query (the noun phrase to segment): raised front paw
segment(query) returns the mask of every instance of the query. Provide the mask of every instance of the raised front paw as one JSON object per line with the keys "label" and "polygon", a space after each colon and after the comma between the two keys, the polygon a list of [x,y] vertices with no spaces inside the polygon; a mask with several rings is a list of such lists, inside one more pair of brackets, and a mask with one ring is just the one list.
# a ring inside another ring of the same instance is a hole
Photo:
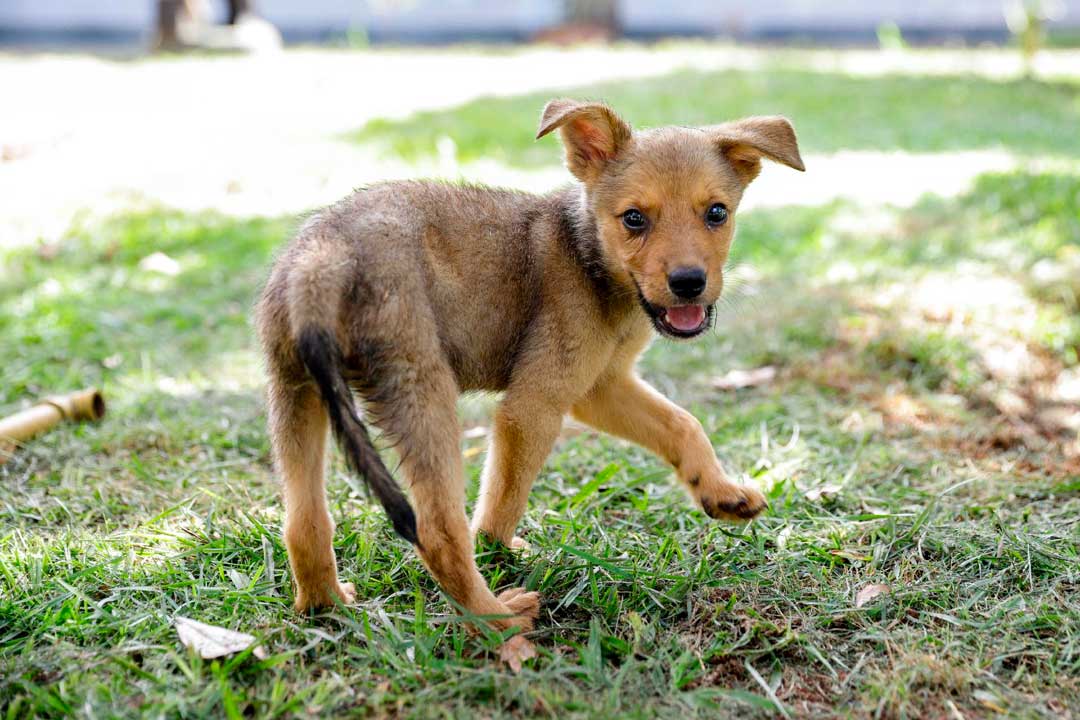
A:
{"label": "raised front paw", "polygon": [[752,487],[725,482],[709,489],[701,489],[697,498],[704,512],[712,518],[735,522],[747,521],[755,517],[768,507],[765,497],[760,491]]}

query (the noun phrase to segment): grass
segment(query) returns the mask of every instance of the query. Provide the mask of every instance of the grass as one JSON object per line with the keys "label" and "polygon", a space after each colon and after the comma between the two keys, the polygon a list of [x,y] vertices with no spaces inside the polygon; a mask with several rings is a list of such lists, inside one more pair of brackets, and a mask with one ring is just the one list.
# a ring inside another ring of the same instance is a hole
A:
{"label": "grass", "polygon": [[[666,124],[705,125],[753,114],[785,114],[798,129],[804,153],[867,149],[924,152],[997,149],[1075,158],[1080,152],[1080,139],[1074,129],[1080,122],[1080,85],[1073,83],[1040,83],[1028,81],[999,81],[962,76],[916,77],[899,76],[861,77],[809,72],[782,66],[770,71],[681,72],[657,78],[628,80],[572,90],[573,96],[605,99],[635,126],[649,127]],[[436,155],[441,138],[453,140],[459,160],[494,159],[511,166],[534,167],[549,164],[558,156],[554,140],[536,143],[531,132],[538,122],[539,109],[559,91],[548,90],[523,96],[482,98],[448,110],[416,113],[405,121],[374,119],[349,137],[359,142],[375,144],[394,156],[415,160]]]}
{"label": "grass", "polygon": [[[15,410],[28,398],[91,384],[104,386],[111,412],[101,424],[61,427],[23,447],[0,470],[0,709],[5,717],[391,715],[426,717],[621,716],[1063,717],[1080,703],[1080,466],[1068,450],[1078,439],[1042,416],[1059,403],[1043,387],[1077,368],[1080,333],[1076,264],[1080,251],[1080,174],[1072,163],[1077,96],[1069,87],[916,79],[886,83],[782,73],[694,74],[602,89],[633,120],[647,124],[795,108],[809,147],[936,150],[994,145],[1033,159],[1032,168],[981,177],[966,196],[924,199],[912,207],[863,208],[844,203],[754,211],[741,218],[730,297],[716,332],[696,344],[657,343],[642,362],[647,377],[698,415],[727,465],[769,491],[771,511],[743,529],[716,525],[689,506],[663,466],[646,452],[588,432],[568,431],[542,471],[521,529],[534,549],[524,556],[484,547],[481,561],[492,586],[525,584],[546,598],[535,639],[540,656],[515,675],[496,661],[497,638],[470,638],[420,565],[336,459],[330,489],[341,573],[357,585],[360,603],[308,618],[293,614],[278,491],[271,469],[248,309],[272,254],[295,225],[295,218],[231,218],[148,207],[74,229],[61,245],[0,251],[0,411]],[[367,141],[453,134],[462,153],[515,155],[535,118],[536,97],[481,102],[379,128]],[[205,661],[180,647],[171,620],[179,615],[256,634],[270,654]],[[713,381],[731,368],[778,367],[774,383],[735,391],[717,390]],[[897,101],[908,91],[943,99],[961,85],[968,99],[940,117]],[[484,424],[492,399],[480,397],[461,404],[467,424]],[[1039,126],[1026,128],[1002,110],[1022,94]],[[462,440],[473,493],[484,440]],[[1007,373],[996,359],[1006,350],[1040,371]],[[155,251],[175,259],[174,274],[161,274],[142,261]],[[859,113],[883,126],[867,130],[842,122],[859,96]],[[871,582],[891,590],[860,608],[854,596]],[[1007,392],[1028,403],[1007,415],[999,404]],[[1058,156],[1052,171],[1033,161]],[[492,109],[507,127],[492,129]]]}

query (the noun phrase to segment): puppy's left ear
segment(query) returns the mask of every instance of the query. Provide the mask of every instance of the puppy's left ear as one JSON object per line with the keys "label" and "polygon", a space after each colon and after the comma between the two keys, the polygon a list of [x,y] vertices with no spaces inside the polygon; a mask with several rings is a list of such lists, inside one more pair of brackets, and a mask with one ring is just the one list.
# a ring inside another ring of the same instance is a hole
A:
{"label": "puppy's left ear", "polygon": [[566,162],[571,173],[584,182],[589,183],[598,177],[606,164],[617,156],[622,149],[630,142],[632,135],[631,127],[605,104],[593,102],[581,102],[570,99],[558,99],[548,102],[542,113],[536,139],[540,138],[559,128],[566,151]]}
{"label": "puppy's left ear", "polygon": [[795,133],[791,123],[783,116],[756,116],[708,128],[714,135],[720,150],[736,170],[745,184],[749,184],[760,172],[762,156],[800,171],[806,171],[801,158]]}

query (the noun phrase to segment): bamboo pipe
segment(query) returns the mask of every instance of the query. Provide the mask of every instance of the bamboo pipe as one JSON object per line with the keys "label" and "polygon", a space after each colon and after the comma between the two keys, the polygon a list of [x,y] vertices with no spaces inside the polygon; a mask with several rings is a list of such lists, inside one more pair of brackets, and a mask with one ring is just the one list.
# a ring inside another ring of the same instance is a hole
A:
{"label": "bamboo pipe", "polygon": [[[95,387],[67,394],[48,397],[32,407],[0,420],[0,449],[6,454],[17,444],[51,428],[64,420],[75,422],[100,419],[106,412],[105,402],[100,392]],[[0,454],[0,463],[5,459]]]}

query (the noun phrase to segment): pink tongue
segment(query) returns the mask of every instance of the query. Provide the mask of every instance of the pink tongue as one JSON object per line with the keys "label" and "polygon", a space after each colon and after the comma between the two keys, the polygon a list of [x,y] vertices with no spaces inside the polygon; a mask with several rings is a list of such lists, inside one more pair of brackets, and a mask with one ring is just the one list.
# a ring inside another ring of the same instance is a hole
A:
{"label": "pink tongue", "polygon": [[668,308],[666,312],[666,319],[669,324],[676,329],[682,331],[687,332],[695,330],[702,324],[705,315],[705,311],[703,307],[699,305],[687,305]]}

